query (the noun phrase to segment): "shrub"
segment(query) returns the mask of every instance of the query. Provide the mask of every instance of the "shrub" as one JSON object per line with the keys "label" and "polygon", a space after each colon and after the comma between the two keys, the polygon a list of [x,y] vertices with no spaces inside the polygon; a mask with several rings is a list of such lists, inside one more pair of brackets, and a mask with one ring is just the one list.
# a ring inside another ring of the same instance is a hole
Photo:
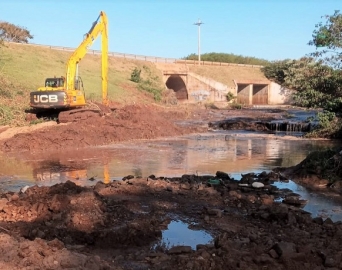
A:
{"label": "shrub", "polygon": [[136,82],[134,83],[139,83],[141,80],[141,70],[137,69],[139,68],[134,68],[134,69],[131,74],[131,81]]}
{"label": "shrub", "polygon": [[237,97],[235,96],[234,95],[234,94],[230,92],[229,91],[226,95],[226,98],[228,102],[229,102],[235,99]]}

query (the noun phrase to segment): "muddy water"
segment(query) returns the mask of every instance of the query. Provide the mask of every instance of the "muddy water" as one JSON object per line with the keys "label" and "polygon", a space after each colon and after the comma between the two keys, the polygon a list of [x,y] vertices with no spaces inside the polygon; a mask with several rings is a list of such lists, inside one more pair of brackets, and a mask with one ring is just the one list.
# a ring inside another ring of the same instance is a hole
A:
{"label": "muddy water", "polygon": [[[184,174],[215,174],[218,170],[226,172],[236,179],[240,177],[241,173],[268,171],[279,166],[290,166],[298,164],[312,151],[326,149],[338,144],[330,141],[319,141],[298,139],[292,136],[278,136],[243,132],[237,133],[221,131],[204,134],[191,135],[178,138],[133,142],[67,152],[44,153],[37,156],[32,155],[23,157],[12,156],[0,157],[0,189],[5,190],[17,191],[22,187],[28,185],[51,185],[69,180],[73,181],[80,185],[92,185],[99,180],[106,182],[113,180],[118,180],[125,176],[130,175],[146,177],[152,174],[159,176],[180,176]],[[336,208],[330,204],[330,209]]]}

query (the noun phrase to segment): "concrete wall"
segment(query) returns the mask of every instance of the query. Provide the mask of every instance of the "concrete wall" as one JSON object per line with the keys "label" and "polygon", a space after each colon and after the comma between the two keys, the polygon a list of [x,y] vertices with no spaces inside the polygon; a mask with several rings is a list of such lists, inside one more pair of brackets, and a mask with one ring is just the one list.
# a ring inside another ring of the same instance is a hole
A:
{"label": "concrete wall", "polygon": [[254,82],[256,83],[251,82],[245,83],[240,82],[236,82],[236,90],[237,102],[246,105],[282,105],[291,104],[292,100],[291,95],[294,91],[282,87],[278,84],[273,82],[268,83]]}
{"label": "concrete wall", "polygon": [[278,84],[273,82],[270,83],[269,92],[269,100],[268,104],[272,105],[291,104],[293,101],[291,97],[291,93],[292,94],[296,91],[282,87]]}
{"label": "concrete wall", "polygon": [[250,84],[237,84],[237,103],[248,105],[251,103],[251,95],[252,85]]}
{"label": "concrete wall", "polygon": [[252,87],[252,104],[268,104],[268,99],[269,97],[268,92],[269,94],[268,88],[269,90],[269,85],[267,84],[253,84]]}
{"label": "concrete wall", "polygon": [[194,102],[203,100],[207,100],[212,102],[217,101],[226,101],[226,95],[229,90],[227,86],[221,83],[206,77],[201,76],[197,74],[189,72],[187,80],[188,82],[187,87],[189,95],[189,101]]}

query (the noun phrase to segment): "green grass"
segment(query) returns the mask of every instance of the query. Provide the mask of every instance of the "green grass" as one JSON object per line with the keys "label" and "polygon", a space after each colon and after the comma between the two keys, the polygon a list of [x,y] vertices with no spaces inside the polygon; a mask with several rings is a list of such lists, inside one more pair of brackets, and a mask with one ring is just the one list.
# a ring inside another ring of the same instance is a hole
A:
{"label": "green grass", "polygon": [[[24,110],[29,107],[29,93],[44,85],[45,78],[65,76],[66,70],[66,64],[72,52],[56,50],[44,47],[38,47],[31,45],[7,43],[0,48],[0,107],[3,111],[0,115],[0,124],[24,125]],[[162,82],[162,73],[157,69],[153,63],[114,57],[109,57],[108,86],[108,96],[110,101],[115,103],[130,104],[135,102],[146,103],[154,102],[153,95],[138,89],[138,85],[130,80],[132,71],[137,68],[142,70],[142,77],[147,79],[151,76],[160,78],[158,87],[165,88]],[[79,74],[82,78],[87,101],[102,101],[101,74],[101,56],[97,55],[87,54],[81,61],[79,65]],[[148,67],[149,72],[144,73],[145,67]]]}

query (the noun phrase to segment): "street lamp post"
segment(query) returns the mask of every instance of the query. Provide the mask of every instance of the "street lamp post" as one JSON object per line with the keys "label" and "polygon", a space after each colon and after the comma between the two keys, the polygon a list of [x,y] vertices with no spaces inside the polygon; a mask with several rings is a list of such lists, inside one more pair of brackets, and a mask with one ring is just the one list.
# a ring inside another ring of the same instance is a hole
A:
{"label": "street lamp post", "polygon": [[200,28],[201,24],[202,24],[204,23],[200,21],[200,19],[197,20],[199,21],[193,24],[198,26],[198,65],[200,65]]}

